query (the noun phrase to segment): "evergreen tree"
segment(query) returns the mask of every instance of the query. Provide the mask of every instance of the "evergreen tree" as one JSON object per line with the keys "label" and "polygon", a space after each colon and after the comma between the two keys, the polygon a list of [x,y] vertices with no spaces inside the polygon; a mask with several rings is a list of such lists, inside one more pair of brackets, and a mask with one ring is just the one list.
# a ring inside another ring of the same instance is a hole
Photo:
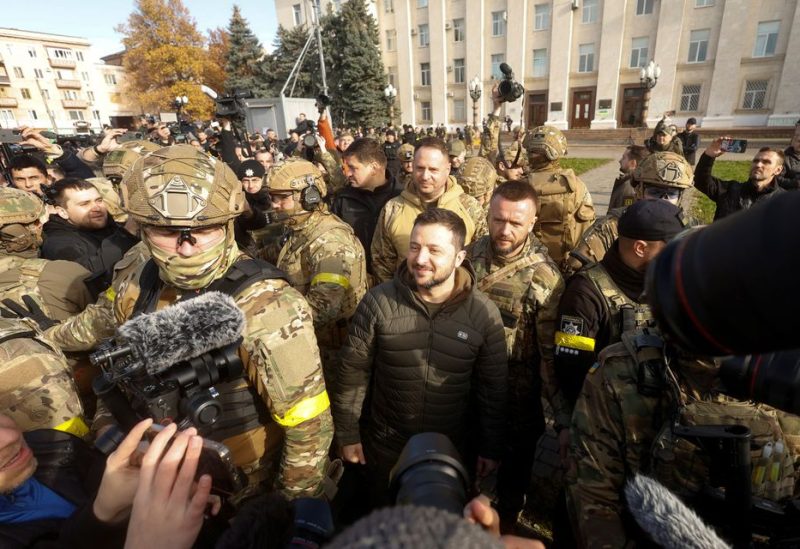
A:
{"label": "evergreen tree", "polygon": [[[273,45],[273,52],[267,56],[266,65],[267,83],[271,96],[278,96],[299,56],[308,38],[310,29],[304,25],[288,30],[280,25]],[[319,55],[316,40],[310,46],[305,55],[296,78],[291,81],[285,92],[286,96],[301,97],[316,97],[322,89]],[[326,65],[330,62],[328,53],[326,49]]]}
{"label": "evergreen tree", "polygon": [[228,28],[229,41],[226,68],[227,78],[225,91],[232,91],[238,89],[252,91],[256,97],[264,97],[267,93],[264,63],[264,51],[259,41],[250,28],[247,21],[241,14],[239,7],[234,4],[232,16]]}
{"label": "evergreen tree", "polygon": [[325,44],[324,47],[331,58],[331,63],[328,67],[329,85],[333,102],[332,111],[336,125],[357,126],[379,126],[388,122],[388,110],[382,93],[386,83],[379,47],[379,37],[377,23],[368,11],[365,0],[350,0],[342,4],[340,12],[326,20],[324,33],[330,45]]}
{"label": "evergreen tree", "polygon": [[199,89],[209,60],[208,53],[203,49],[204,41],[187,9],[180,0],[137,0],[134,12],[129,15],[127,22],[115,28],[124,36],[122,40],[126,50],[123,62],[126,73],[126,94],[136,98],[135,102],[148,111],[173,110],[172,103],[176,96],[188,96],[190,104],[183,110],[190,115],[203,118],[212,113],[213,103]]}

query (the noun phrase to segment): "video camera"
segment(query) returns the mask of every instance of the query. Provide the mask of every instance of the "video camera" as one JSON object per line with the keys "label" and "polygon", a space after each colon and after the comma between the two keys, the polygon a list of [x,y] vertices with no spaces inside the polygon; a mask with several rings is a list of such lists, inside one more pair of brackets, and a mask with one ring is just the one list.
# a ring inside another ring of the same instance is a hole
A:
{"label": "video camera", "polygon": [[7,183],[12,185],[12,177],[10,171],[10,164],[13,157],[29,154],[38,154],[38,149],[30,145],[22,144],[23,139],[20,131],[16,129],[8,129],[0,128],[0,170]]}
{"label": "video camera", "polygon": [[246,117],[246,110],[242,100],[255,97],[251,90],[237,90],[230,93],[220,96],[216,100],[216,117],[221,117],[228,118],[234,121],[243,122]]}
{"label": "video camera", "polygon": [[102,368],[103,373],[93,381],[93,391],[106,405],[125,430],[132,428],[141,418],[150,417],[157,423],[169,420],[194,426],[202,433],[213,425],[222,415],[222,406],[217,398],[218,394],[214,388],[215,384],[242,377],[243,365],[238,355],[241,340],[172,366],[159,374],[151,374],[140,364],[132,360],[132,349],[127,345],[118,345],[113,339],[105,342],[89,357],[91,364]]}
{"label": "video camera", "polygon": [[520,83],[514,80],[514,76],[512,68],[507,63],[501,63],[499,67],[503,75],[498,88],[501,102],[513,102],[520,98],[524,93],[524,88]]}

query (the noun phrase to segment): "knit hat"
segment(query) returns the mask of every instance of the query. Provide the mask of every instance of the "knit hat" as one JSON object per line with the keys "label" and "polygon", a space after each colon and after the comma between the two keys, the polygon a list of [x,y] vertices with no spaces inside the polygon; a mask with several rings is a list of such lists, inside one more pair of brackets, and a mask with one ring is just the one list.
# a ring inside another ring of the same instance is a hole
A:
{"label": "knit hat", "polygon": [[242,162],[239,166],[236,173],[237,177],[241,180],[245,177],[263,177],[265,174],[265,169],[262,164],[253,159],[249,159]]}
{"label": "knit hat", "polygon": [[685,227],[683,212],[681,208],[665,200],[641,200],[628,207],[619,220],[618,227],[619,235],[631,239],[649,241],[668,241],[680,233]]}

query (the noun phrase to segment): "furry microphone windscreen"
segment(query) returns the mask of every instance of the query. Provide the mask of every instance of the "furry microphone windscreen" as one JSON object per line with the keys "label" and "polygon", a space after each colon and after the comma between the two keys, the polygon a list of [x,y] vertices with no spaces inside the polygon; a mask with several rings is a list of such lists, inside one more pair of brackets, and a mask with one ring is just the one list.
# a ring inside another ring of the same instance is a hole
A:
{"label": "furry microphone windscreen", "polygon": [[235,342],[242,333],[245,323],[244,315],[231,297],[220,292],[209,292],[196,297],[176,304],[156,312],[135,317],[124,324],[118,329],[118,335],[130,346],[137,361],[141,363],[151,375],[158,374],[176,363],[199,356],[207,352]]}
{"label": "furry microphone windscreen", "polygon": [[656,543],[665,548],[702,549],[721,549],[731,547],[720,539],[714,530],[703,522],[698,515],[669,490],[657,481],[644,475],[637,474],[634,478],[628,481],[625,488],[628,509],[638,524]]}

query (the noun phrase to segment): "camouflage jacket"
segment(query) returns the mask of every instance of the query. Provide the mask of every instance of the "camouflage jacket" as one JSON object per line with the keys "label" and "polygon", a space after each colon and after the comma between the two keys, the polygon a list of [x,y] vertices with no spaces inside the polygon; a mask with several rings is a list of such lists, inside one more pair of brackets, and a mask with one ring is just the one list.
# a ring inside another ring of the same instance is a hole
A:
{"label": "camouflage jacket", "polygon": [[400,195],[387,202],[379,216],[371,247],[374,274],[379,282],[385,282],[392,279],[399,264],[405,260],[409,247],[411,230],[416,216],[429,207],[437,207],[453,211],[463,219],[467,229],[466,244],[487,233],[487,221],[483,210],[476,199],[466,194],[453,177],[450,175],[444,194],[432,203],[424,203],[416,193],[413,182],[404,189]]}
{"label": "camouflage jacket", "polygon": [[625,507],[623,491],[626,480],[639,471],[654,477],[676,494],[686,499],[698,494],[708,478],[711,459],[707,454],[686,440],[673,436],[669,427],[675,419],[685,425],[745,424],[753,433],[751,456],[753,467],[758,463],[764,444],[782,438],[787,447],[776,470],[775,500],[798,494],[795,486],[800,418],[759,404],[737,401],[714,392],[718,367],[711,361],[682,356],[672,359],[670,369],[681,402],[676,402],[669,388],[649,396],[639,390],[639,371],[633,339],[642,332],[624,334],[622,342],[607,347],[586,378],[572,418],[571,434],[572,452],[577,464],[577,476],[569,481],[568,498],[584,547],[621,547],[636,543],[642,535]]}
{"label": "camouflage jacket", "polygon": [[468,247],[468,255],[475,271],[478,282],[477,287],[491,298],[500,311],[505,330],[510,369],[514,367],[533,368],[538,364],[545,395],[553,408],[557,425],[569,426],[568,405],[558,389],[553,368],[553,353],[555,326],[558,315],[558,304],[564,289],[564,282],[557,267],[549,257],[543,245],[531,235],[520,253],[509,262],[493,253],[490,236],[483,236]]}
{"label": "camouflage jacket", "polygon": [[68,432],[80,437],[89,432],[83,421],[83,408],[65,356],[58,348],[44,338],[33,320],[0,318],[0,361],[3,365],[0,371],[0,412],[13,418],[22,431],[38,429],[56,429]]}
{"label": "camouflage jacket", "polygon": [[502,124],[502,121],[497,117],[492,114],[489,114],[487,124],[482,133],[479,152],[479,156],[487,158],[491,155],[494,157],[493,153],[497,154],[498,150],[498,146]]}
{"label": "camouflage jacket", "polygon": [[564,274],[566,279],[585,265],[600,262],[618,237],[618,221],[626,209],[626,206],[609,210],[605,216],[597,218],[587,230],[581,235],[577,245],[565,260]]}
{"label": "camouflage jacket", "polygon": [[83,281],[92,274],[76,262],[61,260],[52,261],[36,258],[25,258],[0,252],[0,299],[10,299],[19,303],[23,295],[31,295],[48,317],[60,321],[78,313],[87,307],[94,299]]}
{"label": "camouflage jacket", "polygon": [[305,296],[311,308],[320,345],[326,342],[322,332],[339,321],[345,321],[353,315],[357,305],[367,290],[365,257],[363,248],[350,226],[333,214],[326,212],[314,212],[299,225],[290,229],[275,265],[286,273],[292,286]]}
{"label": "camouflage jacket", "polygon": [[[313,325],[311,309],[301,295],[283,280],[262,280],[244,289],[233,298],[246,316],[244,339],[240,352],[244,359],[247,378],[267,406],[273,421],[252,431],[225,441],[232,451],[234,462],[250,473],[271,467],[266,457],[280,439],[282,429],[284,440],[275,487],[288,497],[315,496],[321,493],[329,446],[332,439],[333,429]],[[148,257],[134,247],[118,265],[112,288],[84,312],[49,330],[47,335],[63,348],[86,349],[113,335],[115,329],[129,318],[140,292],[139,277]],[[166,285],[160,294],[157,309],[175,303],[183,295],[180,290]],[[301,415],[308,406],[319,412],[298,422],[288,422],[287,417]]]}
{"label": "camouflage jacket", "polygon": [[327,192],[329,196],[342,189],[348,184],[342,166],[341,160],[328,150],[317,151],[315,160],[320,163],[325,169],[324,179],[327,186]]}

